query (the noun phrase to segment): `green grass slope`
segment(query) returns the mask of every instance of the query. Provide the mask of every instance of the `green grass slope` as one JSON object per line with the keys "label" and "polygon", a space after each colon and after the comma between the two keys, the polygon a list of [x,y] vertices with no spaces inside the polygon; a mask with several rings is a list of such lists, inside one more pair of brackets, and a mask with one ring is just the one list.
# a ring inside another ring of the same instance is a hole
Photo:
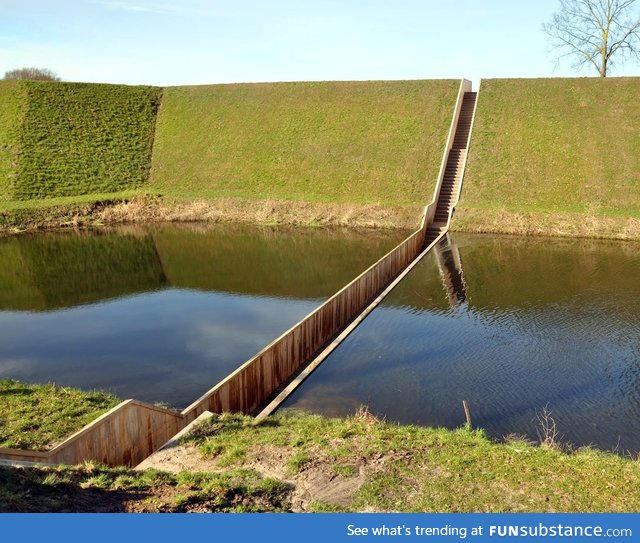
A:
{"label": "green grass slope", "polygon": [[151,188],[161,193],[192,198],[235,196],[258,199],[297,200],[332,203],[422,205],[431,200],[459,84],[456,80],[435,81],[385,81],[241,84],[167,88],[159,114],[152,163]]}
{"label": "green grass slope", "polygon": [[18,143],[26,101],[26,91],[23,83],[15,81],[0,81],[0,205],[12,198],[14,177],[19,148]]}
{"label": "green grass slope", "polygon": [[45,450],[65,439],[122,401],[107,392],[96,391],[86,392],[72,387],[59,387],[52,383],[42,384],[28,384],[8,379],[1,379],[0,384],[0,447]]}
{"label": "green grass slope", "polygon": [[481,85],[460,209],[490,208],[516,212],[565,212],[616,217],[640,217],[640,101],[640,78],[576,79],[506,79],[484,80]]}
{"label": "green grass slope", "polygon": [[139,187],[147,181],[150,164],[155,120],[162,90],[152,87],[74,83],[28,82],[24,84],[27,94],[27,107],[20,133],[18,161],[14,175],[13,199],[22,200],[62,197],[96,193],[111,193]]}

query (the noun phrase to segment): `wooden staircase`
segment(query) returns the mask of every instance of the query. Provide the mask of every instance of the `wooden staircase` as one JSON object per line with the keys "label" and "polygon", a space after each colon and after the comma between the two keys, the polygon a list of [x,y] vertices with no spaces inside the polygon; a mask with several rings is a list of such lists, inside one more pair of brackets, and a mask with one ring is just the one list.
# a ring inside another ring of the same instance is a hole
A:
{"label": "wooden staircase", "polygon": [[438,199],[434,220],[427,231],[425,242],[426,246],[439,236],[441,232],[447,228],[455,204],[459,197],[466,159],[472,122],[475,109],[477,92],[466,92],[464,95],[453,143],[448,155],[443,179]]}

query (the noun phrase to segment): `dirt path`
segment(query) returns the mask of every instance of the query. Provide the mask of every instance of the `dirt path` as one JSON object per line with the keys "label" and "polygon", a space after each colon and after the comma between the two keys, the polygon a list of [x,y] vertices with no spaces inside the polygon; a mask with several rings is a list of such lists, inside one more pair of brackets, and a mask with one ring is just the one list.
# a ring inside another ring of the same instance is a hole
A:
{"label": "dirt path", "polygon": [[[368,470],[364,463],[353,466],[354,473],[348,477],[336,474],[327,463],[311,461],[304,464],[299,473],[291,475],[288,463],[292,457],[282,449],[271,446],[261,446],[253,449],[246,461],[242,463],[242,468],[254,470],[265,478],[273,478],[290,484],[292,488],[291,498],[291,510],[295,512],[312,511],[314,502],[334,506],[349,506],[356,493],[366,480]],[[178,444],[159,451],[135,468],[141,470],[152,468],[172,473],[209,471],[210,472],[223,472],[215,461],[204,459],[195,446]]]}

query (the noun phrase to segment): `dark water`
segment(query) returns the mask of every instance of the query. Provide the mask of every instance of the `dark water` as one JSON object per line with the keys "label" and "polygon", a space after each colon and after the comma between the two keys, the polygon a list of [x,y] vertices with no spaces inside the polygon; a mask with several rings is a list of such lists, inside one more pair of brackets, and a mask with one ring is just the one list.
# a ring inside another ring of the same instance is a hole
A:
{"label": "dark water", "polygon": [[547,406],[565,442],[621,451],[640,452],[640,243],[455,235],[451,244],[429,254],[343,344],[318,368],[285,405],[331,415],[346,415],[365,403],[371,411],[392,421],[454,428],[465,422],[461,401],[468,400],[474,424],[498,439],[512,433],[536,438],[540,425],[536,418]]}
{"label": "dark water", "polygon": [[166,225],[144,228],[127,227],[113,230],[40,234],[0,238],[0,377],[114,391],[119,397],[166,403],[182,409],[347,283],[396,244],[407,234],[399,232],[274,228],[229,226]]}

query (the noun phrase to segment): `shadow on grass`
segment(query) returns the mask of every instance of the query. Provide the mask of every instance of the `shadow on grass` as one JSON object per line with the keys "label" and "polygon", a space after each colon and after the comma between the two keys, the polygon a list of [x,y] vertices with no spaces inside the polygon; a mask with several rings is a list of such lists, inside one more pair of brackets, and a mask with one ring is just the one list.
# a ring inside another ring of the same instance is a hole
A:
{"label": "shadow on grass", "polygon": [[23,512],[37,513],[60,512],[68,513],[81,512],[104,513],[135,512],[278,512],[290,510],[290,498],[293,488],[290,484],[275,479],[263,478],[255,471],[243,469],[231,470],[224,473],[188,472],[173,474],[153,469],[138,471],[125,467],[112,468],[88,464],[73,467],[57,466],[24,467],[0,466],[0,512]]}
{"label": "shadow on grass", "polygon": [[27,396],[31,395],[35,392],[25,387],[17,387],[3,390],[0,390],[0,397],[5,396]]}
{"label": "shadow on grass", "polygon": [[85,488],[84,484],[88,478],[70,470],[63,470],[43,468],[25,468],[0,466],[0,512],[32,512],[36,513],[51,512],[125,512],[129,510],[126,506],[128,502],[144,500],[148,496],[148,492],[143,490],[112,490],[93,487]]}

